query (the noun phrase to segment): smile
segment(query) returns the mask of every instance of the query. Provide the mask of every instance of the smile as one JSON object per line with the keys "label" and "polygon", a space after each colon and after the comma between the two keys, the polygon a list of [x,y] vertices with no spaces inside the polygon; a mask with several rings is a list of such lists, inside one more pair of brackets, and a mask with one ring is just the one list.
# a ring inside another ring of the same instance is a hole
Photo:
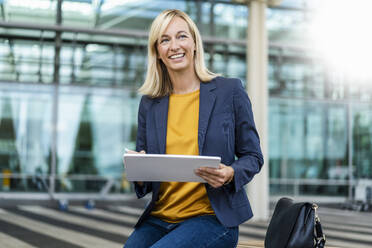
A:
{"label": "smile", "polygon": [[185,53],[180,53],[182,54],[176,54],[168,57],[171,59],[175,59],[180,58],[185,56]]}

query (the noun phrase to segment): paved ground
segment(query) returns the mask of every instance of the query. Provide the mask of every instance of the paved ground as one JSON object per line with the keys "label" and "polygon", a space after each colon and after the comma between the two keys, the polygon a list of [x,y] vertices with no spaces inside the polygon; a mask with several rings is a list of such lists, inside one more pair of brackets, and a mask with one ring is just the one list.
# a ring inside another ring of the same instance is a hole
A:
{"label": "paved ground", "polygon": [[[0,206],[0,248],[24,248],[43,247],[54,248],[58,247],[65,248],[98,247],[103,248],[122,247],[127,238],[130,234],[136,221],[142,210],[142,205],[131,202],[119,205],[115,204],[98,206],[90,210],[81,205],[69,206],[68,211],[61,211],[52,205],[47,206],[23,204],[12,206]],[[372,248],[372,213],[362,213],[324,207],[320,207],[319,214],[324,227],[324,231],[327,236],[327,244],[340,247],[355,248]],[[268,222],[253,222],[249,221],[240,226],[240,240],[263,240]]]}

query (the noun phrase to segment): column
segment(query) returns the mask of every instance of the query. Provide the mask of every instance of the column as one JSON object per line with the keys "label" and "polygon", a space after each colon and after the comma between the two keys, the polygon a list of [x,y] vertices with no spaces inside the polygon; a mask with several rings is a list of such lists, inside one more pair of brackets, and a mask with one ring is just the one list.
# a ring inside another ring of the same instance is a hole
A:
{"label": "column", "polygon": [[268,54],[268,42],[266,26],[266,11],[267,5],[266,1],[258,0],[248,0],[249,16],[247,34],[247,77],[247,92],[251,100],[256,126],[260,137],[261,147],[265,162],[260,173],[248,184],[247,191],[254,215],[253,220],[266,220],[269,216],[269,177],[268,173],[269,169],[268,146],[268,95],[267,76]]}

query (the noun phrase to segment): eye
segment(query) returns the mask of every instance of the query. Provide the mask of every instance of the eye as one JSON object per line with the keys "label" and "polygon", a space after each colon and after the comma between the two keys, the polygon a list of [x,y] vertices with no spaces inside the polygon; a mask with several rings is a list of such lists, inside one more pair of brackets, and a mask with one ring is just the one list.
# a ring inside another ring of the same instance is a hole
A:
{"label": "eye", "polygon": [[181,36],[180,34],[178,38],[180,39],[184,39],[188,37],[187,35],[183,34],[181,34]]}
{"label": "eye", "polygon": [[160,44],[163,44],[169,41],[169,39],[167,38],[163,38],[160,40]]}

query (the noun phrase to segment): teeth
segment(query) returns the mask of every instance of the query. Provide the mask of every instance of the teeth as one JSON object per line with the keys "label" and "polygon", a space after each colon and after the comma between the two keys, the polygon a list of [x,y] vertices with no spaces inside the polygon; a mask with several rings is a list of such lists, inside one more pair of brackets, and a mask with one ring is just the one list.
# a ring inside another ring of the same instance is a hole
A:
{"label": "teeth", "polygon": [[178,55],[173,55],[170,57],[171,59],[183,57],[185,55],[183,54],[176,54]]}

